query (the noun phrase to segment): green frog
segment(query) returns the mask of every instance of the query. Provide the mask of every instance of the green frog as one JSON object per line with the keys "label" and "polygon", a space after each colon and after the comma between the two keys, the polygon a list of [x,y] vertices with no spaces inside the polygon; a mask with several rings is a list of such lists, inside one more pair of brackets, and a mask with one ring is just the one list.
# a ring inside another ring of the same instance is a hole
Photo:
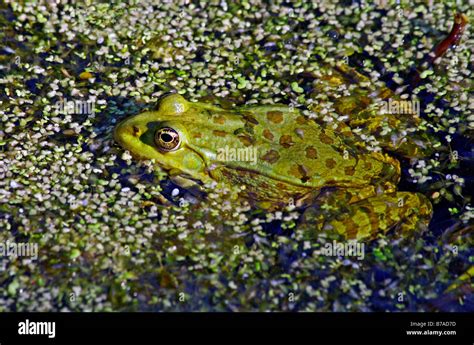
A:
{"label": "green frog", "polygon": [[117,126],[114,134],[116,141],[138,159],[153,159],[173,175],[185,176],[202,182],[221,181],[226,184],[242,186],[242,192],[248,200],[258,203],[261,207],[273,209],[292,204],[296,206],[317,205],[334,210],[329,218],[325,213],[321,223],[322,228],[336,231],[350,238],[356,239],[375,236],[378,231],[384,231],[397,226],[410,232],[417,223],[429,222],[432,207],[429,201],[421,194],[397,191],[396,187],[400,177],[400,166],[397,160],[385,153],[372,152],[357,143],[350,129],[342,122],[334,129],[322,126],[304,116],[296,109],[283,105],[250,106],[226,110],[215,105],[201,102],[190,102],[178,94],[171,94],[163,98],[155,111],[148,111],[126,119]]}
{"label": "green frog", "polygon": [[[310,205],[317,211],[317,226],[324,230],[335,231],[351,239],[374,238],[377,234],[394,228],[409,233],[426,226],[432,215],[432,204],[423,194],[397,191],[400,174],[400,162],[388,154],[373,150],[355,135],[353,129],[362,129],[366,136],[375,136],[380,147],[399,156],[418,157],[429,154],[431,146],[428,137],[408,132],[420,122],[417,106],[401,107],[405,102],[387,88],[373,89],[370,79],[344,64],[332,66],[322,64],[318,74],[314,75],[313,92],[325,95],[332,102],[335,112],[348,119],[323,124],[310,119],[294,108],[284,105],[269,105],[249,106],[226,109],[220,106],[204,102],[190,102],[178,94],[167,95],[159,103],[157,109],[133,116],[118,124],[114,133],[116,141],[138,159],[153,159],[173,176],[181,176],[203,182],[220,181],[227,185],[241,186],[243,196],[267,210],[292,205],[304,207]],[[438,45],[430,61],[440,56],[459,39],[467,21],[465,16],[458,14],[450,36]],[[313,112],[324,112],[320,104],[312,107]],[[391,111],[394,103],[398,111]]]}

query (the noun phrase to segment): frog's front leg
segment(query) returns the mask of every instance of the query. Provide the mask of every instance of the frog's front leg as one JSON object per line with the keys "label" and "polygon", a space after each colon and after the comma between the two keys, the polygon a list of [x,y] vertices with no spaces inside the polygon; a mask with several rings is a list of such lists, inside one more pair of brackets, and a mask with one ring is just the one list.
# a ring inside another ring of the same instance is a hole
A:
{"label": "frog's front leg", "polygon": [[355,203],[340,207],[336,215],[323,221],[322,230],[335,231],[347,238],[356,240],[373,239],[380,232],[385,233],[393,228],[403,236],[409,236],[415,231],[421,228],[426,228],[431,218],[432,210],[431,202],[423,195],[418,193],[402,192],[395,193],[378,195],[359,201]]}

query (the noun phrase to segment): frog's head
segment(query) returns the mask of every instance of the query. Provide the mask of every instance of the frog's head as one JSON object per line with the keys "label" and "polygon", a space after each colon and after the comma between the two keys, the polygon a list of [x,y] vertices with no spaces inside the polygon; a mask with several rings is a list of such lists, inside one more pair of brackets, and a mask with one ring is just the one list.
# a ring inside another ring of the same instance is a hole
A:
{"label": "frog's head", "polygon": [[114,138],[123,148],[128,150],[135,157],[141,159],[153,159],[164,168],[170,170],[176,170],[201,180],[205,180],[206,154],[192,145],[187,129],[198,117],[194,109],[193,104],[187,101],[181,96],[177,94],[172,94],[163,98],[158,105],[158,110],[145,112],[126,119],[117,125],[114,132]]}

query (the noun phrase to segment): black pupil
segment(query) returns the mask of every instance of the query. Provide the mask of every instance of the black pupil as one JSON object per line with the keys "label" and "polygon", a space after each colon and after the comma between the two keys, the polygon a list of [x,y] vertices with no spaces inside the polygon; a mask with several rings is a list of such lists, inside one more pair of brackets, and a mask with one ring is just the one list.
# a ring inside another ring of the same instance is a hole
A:
{"label": "black pupil", "polygon": [[161,140],[164,142],[168,143],[172,141],[173,139],[173,138],[170,134],[164,133],[162,133],[161,136]]}

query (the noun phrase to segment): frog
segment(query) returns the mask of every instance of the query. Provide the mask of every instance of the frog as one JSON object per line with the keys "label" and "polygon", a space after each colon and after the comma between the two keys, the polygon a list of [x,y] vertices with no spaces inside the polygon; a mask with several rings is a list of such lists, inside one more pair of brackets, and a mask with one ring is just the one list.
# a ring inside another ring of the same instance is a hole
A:
{"label": "frog", "polygon": [[[336,232],[349,239],[361,240],[372,239],[395,228],[402,234],[412,234],[419,229],[426,229],[432,216],[432,205],[428,198],[420,193],[397,190],[401,174],[400,162],[396,155],[406,158],[429,156],[432,146],[429,139],[424,133],[409,133],[405,130],[420,123],[419,115],[413,108],[401,113],[382,112],[381,107],[389,101],[401,102],[401,96],[387,87],[373,89],[369,78],[343,63],[332,65],[322,62],[313,84],[313,92],[318,93],[334,90],[327,98],[333,102],[336,113],[347,117],[346,121],[341,120],[328,125],[308,118],[297,108],[282,104],[269,104],[225,107],[207,102],[190,102],[177,92],[164,96],[155,108],[127,118],[115,126],[114,137],[117,143],[138,159],[152,159],[171,175],[205,183],[217,181],[229,186],[240,186],[242,196],[252,204],[270,210],[290,206],[316,209],[316,229]],[[458,41],[467,21],[465,16],[458,14],[450,36],[439,44],[431,58],[431,63]],[[354,133],[353,128],[361,128],[369,135],[376,135],[383,151],[373,150]],[[323,112],[318,103],[309,109],[314,112]],[[396,135],[401,126],[403,135]]]}
{"label": "frog", "polygon": [[[324,216],[320,228],[337,232],[353,239],[372,237],[379,231],[387,231],[395,226],[409,232],[418,223],[428,223],[433,207],[423,194],[397,191],[397,184],[400,178],[400,162],[386,153],[371,151],[357,146],[349,128],[340,123],[336,130],[321,126],[301,113],[298,109],[282,105],[256,105],[227,109],[205,102],[190,102],[177,92],[166,96],[159,103],[156,110],[146,111],[119,122],[114,131],[114,137],[118,144],[138,159],[152,159],[172,175],[183,176],[203,183],[217,181],[230,185],[242,186],[241,194],[256,205],[268,209],[276,209],[293,204],[297,207],[312,205],[331,205],[338,210],[333,218]],[[255,152],[257,159],[247,159],[251,155],[225,155],[225,152]]]}

